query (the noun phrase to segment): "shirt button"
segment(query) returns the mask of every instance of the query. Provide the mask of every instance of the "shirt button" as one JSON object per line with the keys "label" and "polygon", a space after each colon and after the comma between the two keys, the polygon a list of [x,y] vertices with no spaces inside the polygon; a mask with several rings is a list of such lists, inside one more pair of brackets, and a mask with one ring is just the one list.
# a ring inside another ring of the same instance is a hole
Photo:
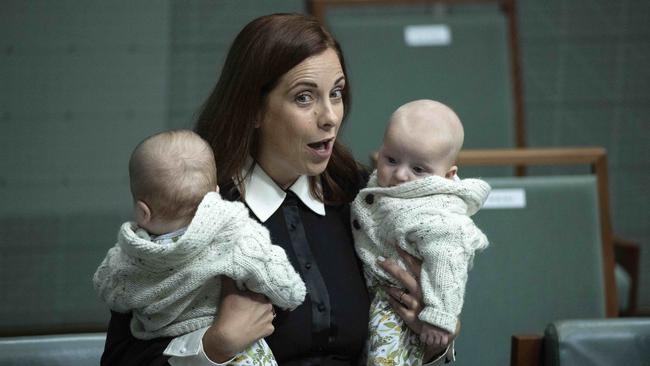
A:
{"label": "shirt button", "polygon": [[368,194],[365,198],[365,202],[368,204],[373,204],[374,200],[374,195],[372,194]]}
{"label": "shirt button", "polygon": [[321,312],[325,311],[326,308],[324,304],[318,304],[317,308],[319,312]]}
{"label": "shirt button", "polygon": [[292,231],[296,229],[296,224],[292,223],[289,225],[290,230],[292,230]]}
{"label": "shirt button", "polygon": [[359,223],[356,219],[354,220],[353,221],[353,227],[357,230],[359,230],[361,228]]}
{"label": "shirt button", "polygon": [[310,269],[312,267],[311,263],[305,263],[304,267],[307,269]]}

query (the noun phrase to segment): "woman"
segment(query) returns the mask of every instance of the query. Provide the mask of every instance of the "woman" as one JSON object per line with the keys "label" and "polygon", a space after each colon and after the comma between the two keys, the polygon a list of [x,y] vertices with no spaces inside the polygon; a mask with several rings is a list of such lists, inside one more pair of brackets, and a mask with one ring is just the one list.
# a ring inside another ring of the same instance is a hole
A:
{"label": "woman", "polygon": [[[196,127],[197,132],[209,142],[215,152],[219,183],[223,198],[245,202],[252,215],[267,227],[275,244],[282,246],[307,285],[308,295],[304,304],[292,312],[274,312],[269,302],[260,295],[238,291],[231,282],[225,281],[220,311],[212,326],[174,339],[159,339],[147,342],[134,339],[128,331],[129,315],[112,314],[103,362],[107,364],[156,364],[191,365],[224,363],[255,340],[265,337],[280,365],[355,365],[362,356],[367,330],[369,300],[360,266],[355,254],[349,227],[349,204],[365,183],[363,174],[350,154],[336,139],[349,104],[349,88],[347,84],[344,60],[339,45],[314,18],[296,14],[276,14],[256,19],[247,25],[234,40],[225,62],[219,81],[205,104]],[[410,291],[406,294],[387,289],[395,300],[393,304],[408,326],[417,332],[421,324],[417,317],[422,299],[418,283],[414,277],[394,264],[386,262],[383,267],[403,282]],[[417,263],[407,257],[415,273],[419,272]],[[429,356],[442,350],[429,349]]]}

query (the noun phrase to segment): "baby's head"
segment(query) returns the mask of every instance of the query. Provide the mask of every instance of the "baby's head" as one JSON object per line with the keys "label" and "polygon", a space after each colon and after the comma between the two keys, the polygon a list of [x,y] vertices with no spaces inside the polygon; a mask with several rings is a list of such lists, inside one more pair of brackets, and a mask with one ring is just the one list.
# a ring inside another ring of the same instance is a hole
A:
{"label": "baby's head", "polygon": [[458,168],[454,165],[464,139],[463,127],[457,115],[450,108],[443,104],[432,100],[417,100],[403,105],[394,112],[391,117],[385,133],[383,143],[378,155],[377,170],[378,186],[387,187],[392,186],[428,176],[435,175],[452,179]]}
{"label": "baby's head", "polygon": [[200,137],[190,130],[178,130],[159,133],[147,138],[136,147],[131,156],[129,163],[130,186],[134,201],[134,216],[138,225],[153,234],[161,234],[177,230],[189,224],[201,200],[208,192],[218,190],[216,174],[216,167],[212,148]]}

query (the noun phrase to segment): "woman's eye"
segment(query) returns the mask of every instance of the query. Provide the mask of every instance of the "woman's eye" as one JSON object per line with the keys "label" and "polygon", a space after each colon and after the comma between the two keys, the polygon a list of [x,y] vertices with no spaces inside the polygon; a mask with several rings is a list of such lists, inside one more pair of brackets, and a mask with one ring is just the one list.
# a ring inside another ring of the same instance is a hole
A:
{"label": "woman's eye", "polygon": [[313,97],[308,93],[300,93],[295,97],[295,101],[300,104],[306,104],[310,103],[313,99]]}
{"label": "woman's eye", "polygon": [[334,99],[341,99],[343,95],[343,92],[342,88],[336,88],[330,93],[330,97]]}

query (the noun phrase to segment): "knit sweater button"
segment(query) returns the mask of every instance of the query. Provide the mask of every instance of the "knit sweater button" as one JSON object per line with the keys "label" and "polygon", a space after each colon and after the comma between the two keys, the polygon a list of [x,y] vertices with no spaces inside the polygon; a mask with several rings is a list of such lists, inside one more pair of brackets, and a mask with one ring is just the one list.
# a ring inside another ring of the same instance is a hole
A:
{"label": "knit sweater button", "polygon": [[354,222],[352,223],[354,228],[357,230],[359,230],[361,228],[359,223],[356,219],[352,221]]}
{"label": "knit sweater button", "polygon": [[307,269],[310,269],[312,267],[311,263],[305,263],[304,267]]}
{"label": "knit sweater button", "polygon": [[372,194],[368,194],[365,198],[365,202],[368,204],[373,204],[374,200],[374,195]]}

